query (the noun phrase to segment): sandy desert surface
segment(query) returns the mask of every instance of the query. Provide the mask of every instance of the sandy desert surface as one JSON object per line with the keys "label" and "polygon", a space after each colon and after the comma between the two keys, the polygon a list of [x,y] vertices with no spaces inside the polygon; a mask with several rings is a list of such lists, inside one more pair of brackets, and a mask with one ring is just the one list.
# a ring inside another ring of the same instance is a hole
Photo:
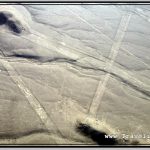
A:
{"label": "sandy desert surface", "polygon": [[7,144],[71,144],[75,145],[79,144],[83,145],[92,144],[96,144],[93,140],[77,132],[76,128],[77,122],[83,122],[89,124],[94,128],[112,134],[123,135],[121,134],[134,135],[140,135],[140,138],[133,138],[143,144],[150,144],[150,60],[150,5],[51,5],[0,5],[0,144]]}

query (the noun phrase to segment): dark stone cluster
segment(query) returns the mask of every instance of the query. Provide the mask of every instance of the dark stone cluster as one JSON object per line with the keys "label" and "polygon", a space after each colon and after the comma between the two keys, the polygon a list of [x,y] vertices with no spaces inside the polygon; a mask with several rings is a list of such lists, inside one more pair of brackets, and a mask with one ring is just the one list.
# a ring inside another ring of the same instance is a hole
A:
{"label": "dark stone cluster", "polygon": [[4,25],[4,24],[8,26],[9,29],[15,33],[20,34],[22,32],[22,28],[19,22],[16,21],[11,18],[11,15],[6,14],[8,13],[0,12],[0,25]]}
{"label": "dark stone cluster", "polygon": [[76,130],[85,136],[89,137],[90,138],[98,144],[101,145],[117,145],[118,143],[118,141],[114,138],[105,138],[105,135],[107,135],[105,132],[99,131],[93,128],[88,125],[81,123],[79,123],[76,129],[78,129]]}
{"label": "dark stone cluster", "polygon": [[131,141],[133,142],[123,139],[115,138],[111,137],[113,138],[106,138],[108,134],[107,133],[103,131],[99,131],[86,124],[80,123],[76,126],[77,133],[78,132],[85,136],[90,138],[99,145],[107,145],[105,146],[110,145],[136,145],[140,143],[137,141]]}

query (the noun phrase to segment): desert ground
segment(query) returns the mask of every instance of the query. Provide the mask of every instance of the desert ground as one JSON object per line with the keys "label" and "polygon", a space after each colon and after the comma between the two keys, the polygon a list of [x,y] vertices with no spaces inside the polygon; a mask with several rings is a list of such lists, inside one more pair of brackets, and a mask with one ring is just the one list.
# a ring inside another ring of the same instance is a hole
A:
{"label": "desert ground", "polygon": [[40,144],[63,145],[98,145],[95,141],[77,131],[77,127],[79,123],[84,123],[99,131],[105,132],[109,135],[113,134],[120,136],[124,134],[128,135],[127,140],[137,141],[141,144],[150,144],[150,60],[150,5],[37,5],[29,4],[27,5],[0,5],[0,144]]}

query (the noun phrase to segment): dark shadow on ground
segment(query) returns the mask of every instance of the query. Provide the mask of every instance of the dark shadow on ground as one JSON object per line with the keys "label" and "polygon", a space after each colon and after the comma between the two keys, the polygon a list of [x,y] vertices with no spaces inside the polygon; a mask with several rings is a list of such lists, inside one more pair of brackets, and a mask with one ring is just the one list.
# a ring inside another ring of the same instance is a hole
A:
{"label": "dark shadow on ground", "polygon": [[114,138],[105,138],[105,135],[107,135],[105,132],[99,131],[93,128],[88,125],[80,123],[79,123],[77,127],[76,126],[77,131],[81,133],[81,134],[90,138],[95,142],[100,145],[117,145],[118,143],[118,141]]}
{"label": "dark shadow on ground", "polygon": [[19,21],[18,22],[15,18],[13,19],[12,20],[13,16],[12,15],[6,12],[0,12],[0,25],[4,25],[8,26],[9,30],[13,31],[13,32],[18,34],[22,33],[23,28],[22,27]]}
{"label": "dark shadow on ground", "polygon": [[124,139],[109,137],[107,133],[106,132],[97,130],[93,128],[89,125],[82,123],[78,123],[76,127],[77,132],[78,132],[83,135],[90,138],[99,145],[117,145],[115,146],[120,145],[127,145],[129,146],[136,145],[140,144],[140,142],[136,140],[135,142],[134,140],[132,141]]}
{"label": "dark shadow on ground", "polygon": [[7,16],[3,13],[1,11],[0,16],[0,25],[6,24],[7,20],[8,20]]}

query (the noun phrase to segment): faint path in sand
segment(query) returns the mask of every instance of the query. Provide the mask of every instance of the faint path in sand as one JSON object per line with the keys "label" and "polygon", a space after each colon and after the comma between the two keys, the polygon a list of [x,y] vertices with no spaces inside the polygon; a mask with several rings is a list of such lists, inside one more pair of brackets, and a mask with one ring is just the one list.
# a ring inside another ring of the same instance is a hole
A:
{"label": "faint path in sand", "polygon": [[45,126],[48,130],[53,132],[62,136],[62,134],[59,130],[54,122],[50,116],[49,117],[46,111],[45,111],[43,107],[37,99],[32,93],[25,85],[25,84],[18,73],[15,70],[8,61],[3,58],[5,57],[1,58],[0,59],[0,63],[2,63],[2,64],[5,68],[10,76],[17,85],[22,92],[25,96],[31,106],[36,113],[39,117]]}
{"label": "faint path in sand", "polygon": [[[98,33],[106,40],[111,43],[115,41],[101,31],[97,26],[98,25],[94,25],[90,23],[85,19],[83,18],[79,15],[74,12],[68,7],[66,8],[65,6],[66,9],[79,19],[83,22],[85,23]],[[121,50],[125,52],[134,57],[145,66],[149,68],[150,68],[149,65],[150,64],[145,63],[143,60],[132,53],[128,50],[122,47],[121,46]]]}
{"label": "faint path in sand", "polygon": [[[106,68],[104,69],[109,70],[110,70],[113,65],[114,62],[120,48],[122,40],[123,40],[125,33],[126,30],[128,26],[131,16],[130,14],[125,14],[127,15],[122,16],[122,18],[116,34],[111,50],[109,56],[110,61],[106,64]],[[89,109],[89,114],[94,115],[98,114],[97,113],[97,111],[100,105],[102,97],[103,97],[106,87],[108,81],[111,75],[108,71],[104,77],[103,81],[100,80],[95,94]]]}
{"label": "faint path in sand", "polygon": [[[84,22],[97,32],[104,36],[104,38],[108,40],[109,42],[113,42],[111,50],[108,58],[111,60],[107,62],[109,63],[106,63],[106,67],[103,69],[110,71],[110,70],[113,65],[119,50],[123,39],[127,28],[131,17],[131,14],[126,14],[122,16],[117,32],[114,40],[112,40],[106,35],[101,32],[98,28],[91,24],[86,20],[72,11],[71,9],[67,7],[67,10],[70,12],[82,21]],[[98,108],[99,108],[100,104],[106,88],[107,82],[108,82],[111,75],[108,71],[104,77],[103,81],[100,80],[98,84],[98,86],[93,99],[89,108],[89,114],[95,116],[96,116]]]}

